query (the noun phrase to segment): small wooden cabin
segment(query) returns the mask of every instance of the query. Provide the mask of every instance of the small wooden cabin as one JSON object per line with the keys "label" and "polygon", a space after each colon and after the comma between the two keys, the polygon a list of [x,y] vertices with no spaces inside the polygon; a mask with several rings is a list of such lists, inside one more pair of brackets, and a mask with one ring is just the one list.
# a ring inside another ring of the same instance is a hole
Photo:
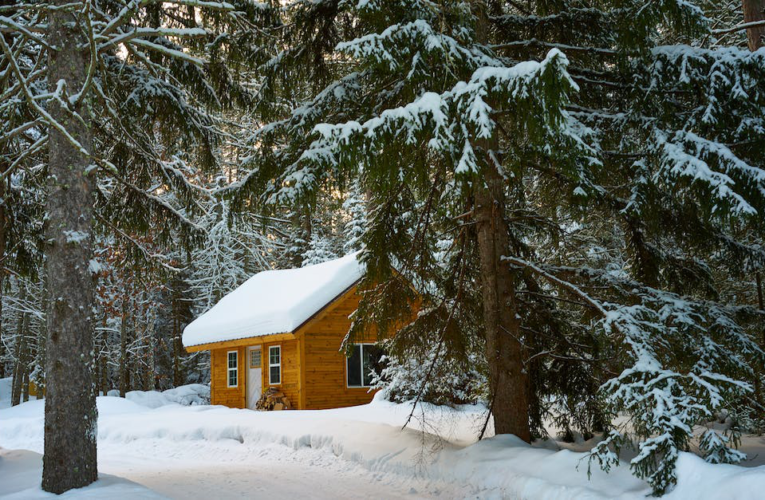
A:
{"label": "small wooden cabin", "polygon": [[370,402],[374,394],[370,390],[370,371],[379,360],[380,353],[372,335],[353,346],[353,355],[348,357],[339,349],[351,325],[350,317],[360,302],[355,289],[363,273],[355,253],[336,260],[299,269],[263,272],[254,276],[185,328],[182,342],[188,352],[209,350],[211,354],[211,403],[237,408],[254,408],[261,394],[269,388],[275,388],[288,397],[293,407],[300,409],[321,409],[352,406]]}

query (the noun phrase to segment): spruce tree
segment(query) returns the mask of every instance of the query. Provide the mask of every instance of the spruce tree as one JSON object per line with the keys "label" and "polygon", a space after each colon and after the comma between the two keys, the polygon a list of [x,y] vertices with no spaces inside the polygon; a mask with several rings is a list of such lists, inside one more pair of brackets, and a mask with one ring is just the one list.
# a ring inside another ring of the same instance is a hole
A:
{"label": "spruce tree", "polygon": [[[253,135],[253,162],[260,166],[246,175],[238,195],[265,191],[267,204],[307,199],[326,181],[342,184],[356,177],[370,194],[369,225],[363,238],[367,268],[364,299],[356,313],[352,336],[374,322],[381,333],[394,332],[416,300],[409,284],[419,289],[425,309],[390,343],[394,354],[408,353],[435,337],[431,366],[421,386],[426,388],[439,360],[464,359],[470,336],[478,336],[487,348],[489,403],[500,432],[544,436],[543,420],[563,416],[563,423],[584,433],[607,431],[607,440],[592,453],[607,469],[616,456],[610,447],[637,440],[641,453],[630,464],[659,493],[671,489],[678,452],[688,449],[693,427],[735,403],[751,389],[754,368],[764,353],[752,338],[761,315],[752,305],[736,303],[728,288],[741,275],[762,266],[762,55],[732,48],[710,49],[697,46],[709,35],[709,20],[700,4],[661,2],[315,2],[286,8],[290,35],[264,69],[264,88],[273,90],[282,75],[297,75],[305,68],[289,56],[306,57],[310,44],[318,32],[340,40],[332,47],[310,45],[322,86],[312,91],[306,79],[292,83],[286,93],[298,102]],[[710,460],[737,460],[741,455],[722,451],[734,441],[710,435],[702,439]],[[621,432],[613,428],[613,415],[628,412],[636,425]]]}
{"label": "spruce tree", "polygon": [[247,104],[251,94],[239,84],[234,67],[257,55],[258,23],[267,21],[272,9],[245,1],[230,3],[186,1],[156,2],[152,0],[63,2],[58,0],[0,7],[2,62],[2,127],[1,142],[35,139],[10,165],[2,164],[4,177],[25,166],[32,155],[46,150],[50,158],[44,163],[48,180],[47,266],[50,295],[48,317],[48,352],[44,489],[58,493],[88,484],[96,479],[96,410],[91,357],[94,303],[91,270],[94,232],[103,228],[129,244],[135,255],[152,258],[132,234],[152,230],[156,244],[191,246],[203,231],[187,216],[197,210],[194,200],[200,190],[190,179],[217,170],[222,120],[212,111]]}

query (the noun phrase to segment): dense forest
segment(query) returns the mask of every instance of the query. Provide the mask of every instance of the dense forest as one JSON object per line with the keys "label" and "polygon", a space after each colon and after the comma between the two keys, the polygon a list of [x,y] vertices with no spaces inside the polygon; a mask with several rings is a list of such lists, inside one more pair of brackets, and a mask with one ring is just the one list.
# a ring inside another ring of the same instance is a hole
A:
{"label": "dense forest", "polygon": [[[741,432],[765,432],[765,244],[765,1],[698,0],[263,0],[27,0],[0,0],[0,378],[13,377],[13,404],[46,394],[46,447],[43,489],[58,493],[96,479],[95,396],[112,391],[163,389],[209,381],[209,359],[183,351],[182,328],[256,272],[317,264],[358,250],[366,268],[362,299],[348,339],[374,324],[388,363],[375,382],[394,400],[448,404],[483,402],[497,431],[529,441],[546,437],[545,421],[553,421],[566,435],[605,436],[590,454],[590,467],[612,468],[625,445],[639,448],[631,469],[660,495],[674,486],[677,453],[693,448],[710,463],[737,463],[745,457],[735,449]],[[695,425],[727,415],[729,427],[694,434]],[[422,305],[414,321],[408,316],[414,303]],[[629,426],[616,425],[619,416],[629,416]]]}

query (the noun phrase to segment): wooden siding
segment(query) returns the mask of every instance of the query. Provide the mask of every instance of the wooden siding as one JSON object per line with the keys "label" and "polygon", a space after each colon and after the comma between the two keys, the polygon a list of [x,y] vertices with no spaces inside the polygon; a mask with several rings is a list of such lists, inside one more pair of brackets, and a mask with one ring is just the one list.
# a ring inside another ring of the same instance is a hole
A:
{"label": "wooden siding", "polygon": [[[352,323],[348,317],[358,307],[359,297],[354,293],[349,293],[315,322],[307,327],[306,331],[299,336],[304,345],[303,363],[304,371],[304,400],[301,406],[306,409],[322,409],[353,406],[367,403],[372,400],[374,393],[367,388],[348,388],[346,380],[346,356],[338,350]],[[370,335],[364,340],[373,342],[377,339]]]}
{"label": "wooden siding", "polygon": [[[283,392],[293,406],[300,409],[300,383],[299,376],[300,372],[299,353],[299,340],[268,343],[264,344],[262,348],[262,369],[263,391],[267,390],[270,386],[276,388]],[[269,350],[270,346],[281,346],[281,383],[276,385],[270,385]]]}
{"label": "wooden siding", "polygon": [[[233,408],[246,408],[246,394],[245,390],[247,373],[246,370],[247,366],[246,347],[238,347],[236,348],[225,348],[215,349],[211,351],[211,403],[217,405],[224,405]],[[238,351],[238,383],[237,387],[229,388],[227,378],[227,360],[228,352],[234,350]]]}

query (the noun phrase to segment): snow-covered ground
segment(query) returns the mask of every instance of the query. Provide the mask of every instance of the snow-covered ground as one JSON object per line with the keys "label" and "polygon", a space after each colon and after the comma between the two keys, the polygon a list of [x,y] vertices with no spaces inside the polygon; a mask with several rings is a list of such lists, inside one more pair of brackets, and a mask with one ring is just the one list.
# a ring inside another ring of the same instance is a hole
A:
{"label": "snow-covered ground", "polygon": [[[156,494],[174,498],[456,498],[577,498],[644,498],[650,490],[623,466],[608,474],[595,469],[589,481],[583,453],[557,449],[555,443],[531,447],[509,436],[494,437],[475,443],[476,430],[482,425],[480,408],[464,407],[457,410],[427,407],[426,433],[419,432],[420,420],[411,428],[400,430],[411,408],[377,400],[369,405],[335,410],[291,412],[257,412],[213,406],[183,406],[173,403],[154,408],[116,397],[99,397],[99,467],[103,480],[73,496],[80,498],[108,496],[112,498],[150,498]],[[45,495],[39,491],[40,455],[19,451],[43,452],[43,401],[32,401],[0,412],[0,481],[0,495],[16,494],[18,498]],[[710,466],[691,454],[682,454],[679,464],[680,482],[669,498],[760,498],[765,488],[765,467]],[[765,448],[762,438],[747,444]],[[144,397],[141,401],[156,401],[155,397]]]}

